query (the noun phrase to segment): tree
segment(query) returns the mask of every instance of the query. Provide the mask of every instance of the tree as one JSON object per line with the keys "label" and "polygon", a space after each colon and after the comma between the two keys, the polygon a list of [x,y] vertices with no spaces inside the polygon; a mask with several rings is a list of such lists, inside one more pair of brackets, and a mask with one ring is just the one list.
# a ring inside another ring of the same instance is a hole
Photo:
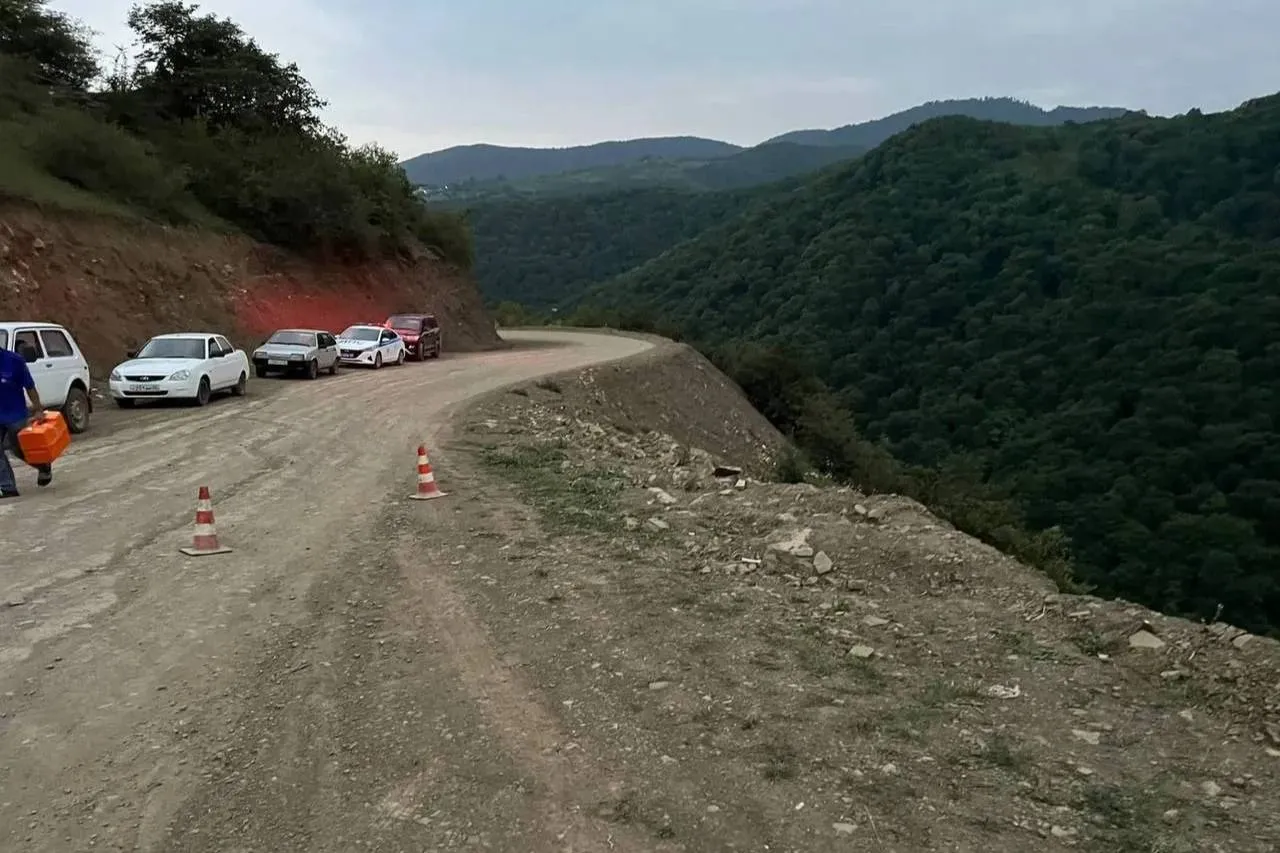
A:
{"label": "tree", "polygon": [[265,52],[233,22],[210,15],[196,15],[200,6],[169,0],[131,8],[128,21],[142,44],[132,79],[143,99],[157,116],[169,121],[201,120],[211,132],[232,128],[248,131],[288,131],[313,135],[322,128],[318,113],[325,105],[294,63],[282,64],[277,55]]}
{"label": "tree", "polygon": [[91,44],[90,31],[81,24],[62,13],[48,9],[45,0],[0,0],[0,54],[17,57],[32,64],[44,83],[85,91],[100,74],[100,66]]}

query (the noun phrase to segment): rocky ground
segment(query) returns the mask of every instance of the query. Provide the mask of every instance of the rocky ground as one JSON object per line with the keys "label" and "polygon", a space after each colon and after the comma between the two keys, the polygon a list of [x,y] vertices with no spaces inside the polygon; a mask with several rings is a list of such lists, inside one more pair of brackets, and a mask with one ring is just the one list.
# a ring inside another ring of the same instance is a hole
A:
{"label": "rocky ground", "polygon": [[[438,458],[451,492],[467,522],[440,531],[439,546],[454,549],[455,589],[532,705],[490,694],[497,728],[539,733],[537,755],[571,762],[559,795],[632,839],[630,849],[961,851],[1275,851],[1280,844],[1280,657],[1275,643],[1228,627],[1165,618],[1137,606],[1057,594],[1048,580],[940,522],[911,500],[814,485],[767,482],[768,458],[778,443],[733,397],[689,394],[703,368],[685,351],[659,367],[591,369],[575,377],[528,384],[470,411]],[[694,422],[661,420],[682,395]]]}

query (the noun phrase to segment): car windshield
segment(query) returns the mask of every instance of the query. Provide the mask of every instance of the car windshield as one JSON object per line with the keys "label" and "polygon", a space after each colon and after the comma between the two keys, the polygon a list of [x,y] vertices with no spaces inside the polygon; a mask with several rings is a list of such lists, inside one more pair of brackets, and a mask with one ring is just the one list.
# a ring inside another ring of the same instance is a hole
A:
{"label": "car windshield", "polygon": [[338,337],[348,339],[348,340],[369,341],[375,341],[379,339],[382,330],[376,328],[352,326],[344,330]]}
{"label": "car windshield", "polygon": [[315,335],[311,333],[296,331],[277,331],[267,341],[268,344],[273,344],[310,347],[315,345]]}
{"label": "car windshield", "polygon": [[137,358],[143,359],[156,358],[191,359],[202,359],[206,357],[205,343],[204,339],[178,338],[153,338],[147,342],[139,352]]}
{"label": "car windshield", "polygon": [[387,321],[387,325],[396,330],[416,330],[420,328],[421,318],[415,315],[394,315]]}

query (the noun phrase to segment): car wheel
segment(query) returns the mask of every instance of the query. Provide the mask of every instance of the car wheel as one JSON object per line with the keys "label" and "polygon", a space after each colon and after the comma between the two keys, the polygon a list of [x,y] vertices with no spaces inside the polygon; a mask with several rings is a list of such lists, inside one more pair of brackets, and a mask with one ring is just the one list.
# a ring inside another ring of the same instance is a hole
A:
{"label": "car wheel", "polygon": [[122,409],[131,409],[135,407],[137,400],[130,398],[114,398],[114,401],[117,406]]}
{"label": "car wheel", "polygon": [[337,375],[339,367],[339,363],[336,357],[332,365],[328,369],[329,376],[333,376]]}
{"label": "car wheel", "polygon": [[375,354],[375,359],[373,365],[374,369],[378,369],[382,367],[382,356],[380,352]]}
{"label": "car wheel", "polygon": [[243,371],[239,377],[237,383],[231,388],[231,394],[238,397],[245,396],[247,389],[247,376]]}
{"label": "car wheel", "polygon": [[268,375],[268,371],[267,367],[263,366],[255,366],[255,374],[257,378],[266,378]]}
{"label": "car wheel", "polygon": [[89,402],[88,397],[84,390],[78,387],[73,387],[68,391],[67,398],[62,408],[62,412],[70,432],[74,434],[79,434],[85,432],[89,425]]}
{"label": "car wheel", "polygon": [[433,353],[432,357],[438,359],[441,354],[442,344],[438,339],[433,348]]}
{"label": "car wheel", "polygon": [[204,406],[209,403],[211,396],[211,386],[208,377],[201,377],[194,401],[196,406]]}
{"label": "car wheel", "polygon": [[306,370],[306,379],[313,380],[317,378],[319,374],[318,362],[313,358],[308,364]]}
{"label": "car wheel", "polygon": [[406,351],[402,347],[398,352],[397,356],[396,365],[401,366],[405,363],[406,359]]}

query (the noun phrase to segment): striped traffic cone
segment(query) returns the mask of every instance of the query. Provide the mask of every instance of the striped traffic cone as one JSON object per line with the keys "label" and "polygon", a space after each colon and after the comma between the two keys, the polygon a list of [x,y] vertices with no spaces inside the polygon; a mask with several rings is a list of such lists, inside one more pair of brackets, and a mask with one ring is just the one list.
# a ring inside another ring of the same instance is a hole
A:
{"label": "striped traffic cone", "polygon": [[181,553],[190,556],[203,556],[229,553],[232,549],[220,546],[216,532],[209,488],[205,485],[199,488],[192,547],[180,549]]}
{"label": "striped traffic cone", "polygon": [[444,492],[440,490],[435,480],[430,464],[425,446],[419,445],[417,453],[417,492],[409,497],[413,500],[424,500],[447,496]]}

